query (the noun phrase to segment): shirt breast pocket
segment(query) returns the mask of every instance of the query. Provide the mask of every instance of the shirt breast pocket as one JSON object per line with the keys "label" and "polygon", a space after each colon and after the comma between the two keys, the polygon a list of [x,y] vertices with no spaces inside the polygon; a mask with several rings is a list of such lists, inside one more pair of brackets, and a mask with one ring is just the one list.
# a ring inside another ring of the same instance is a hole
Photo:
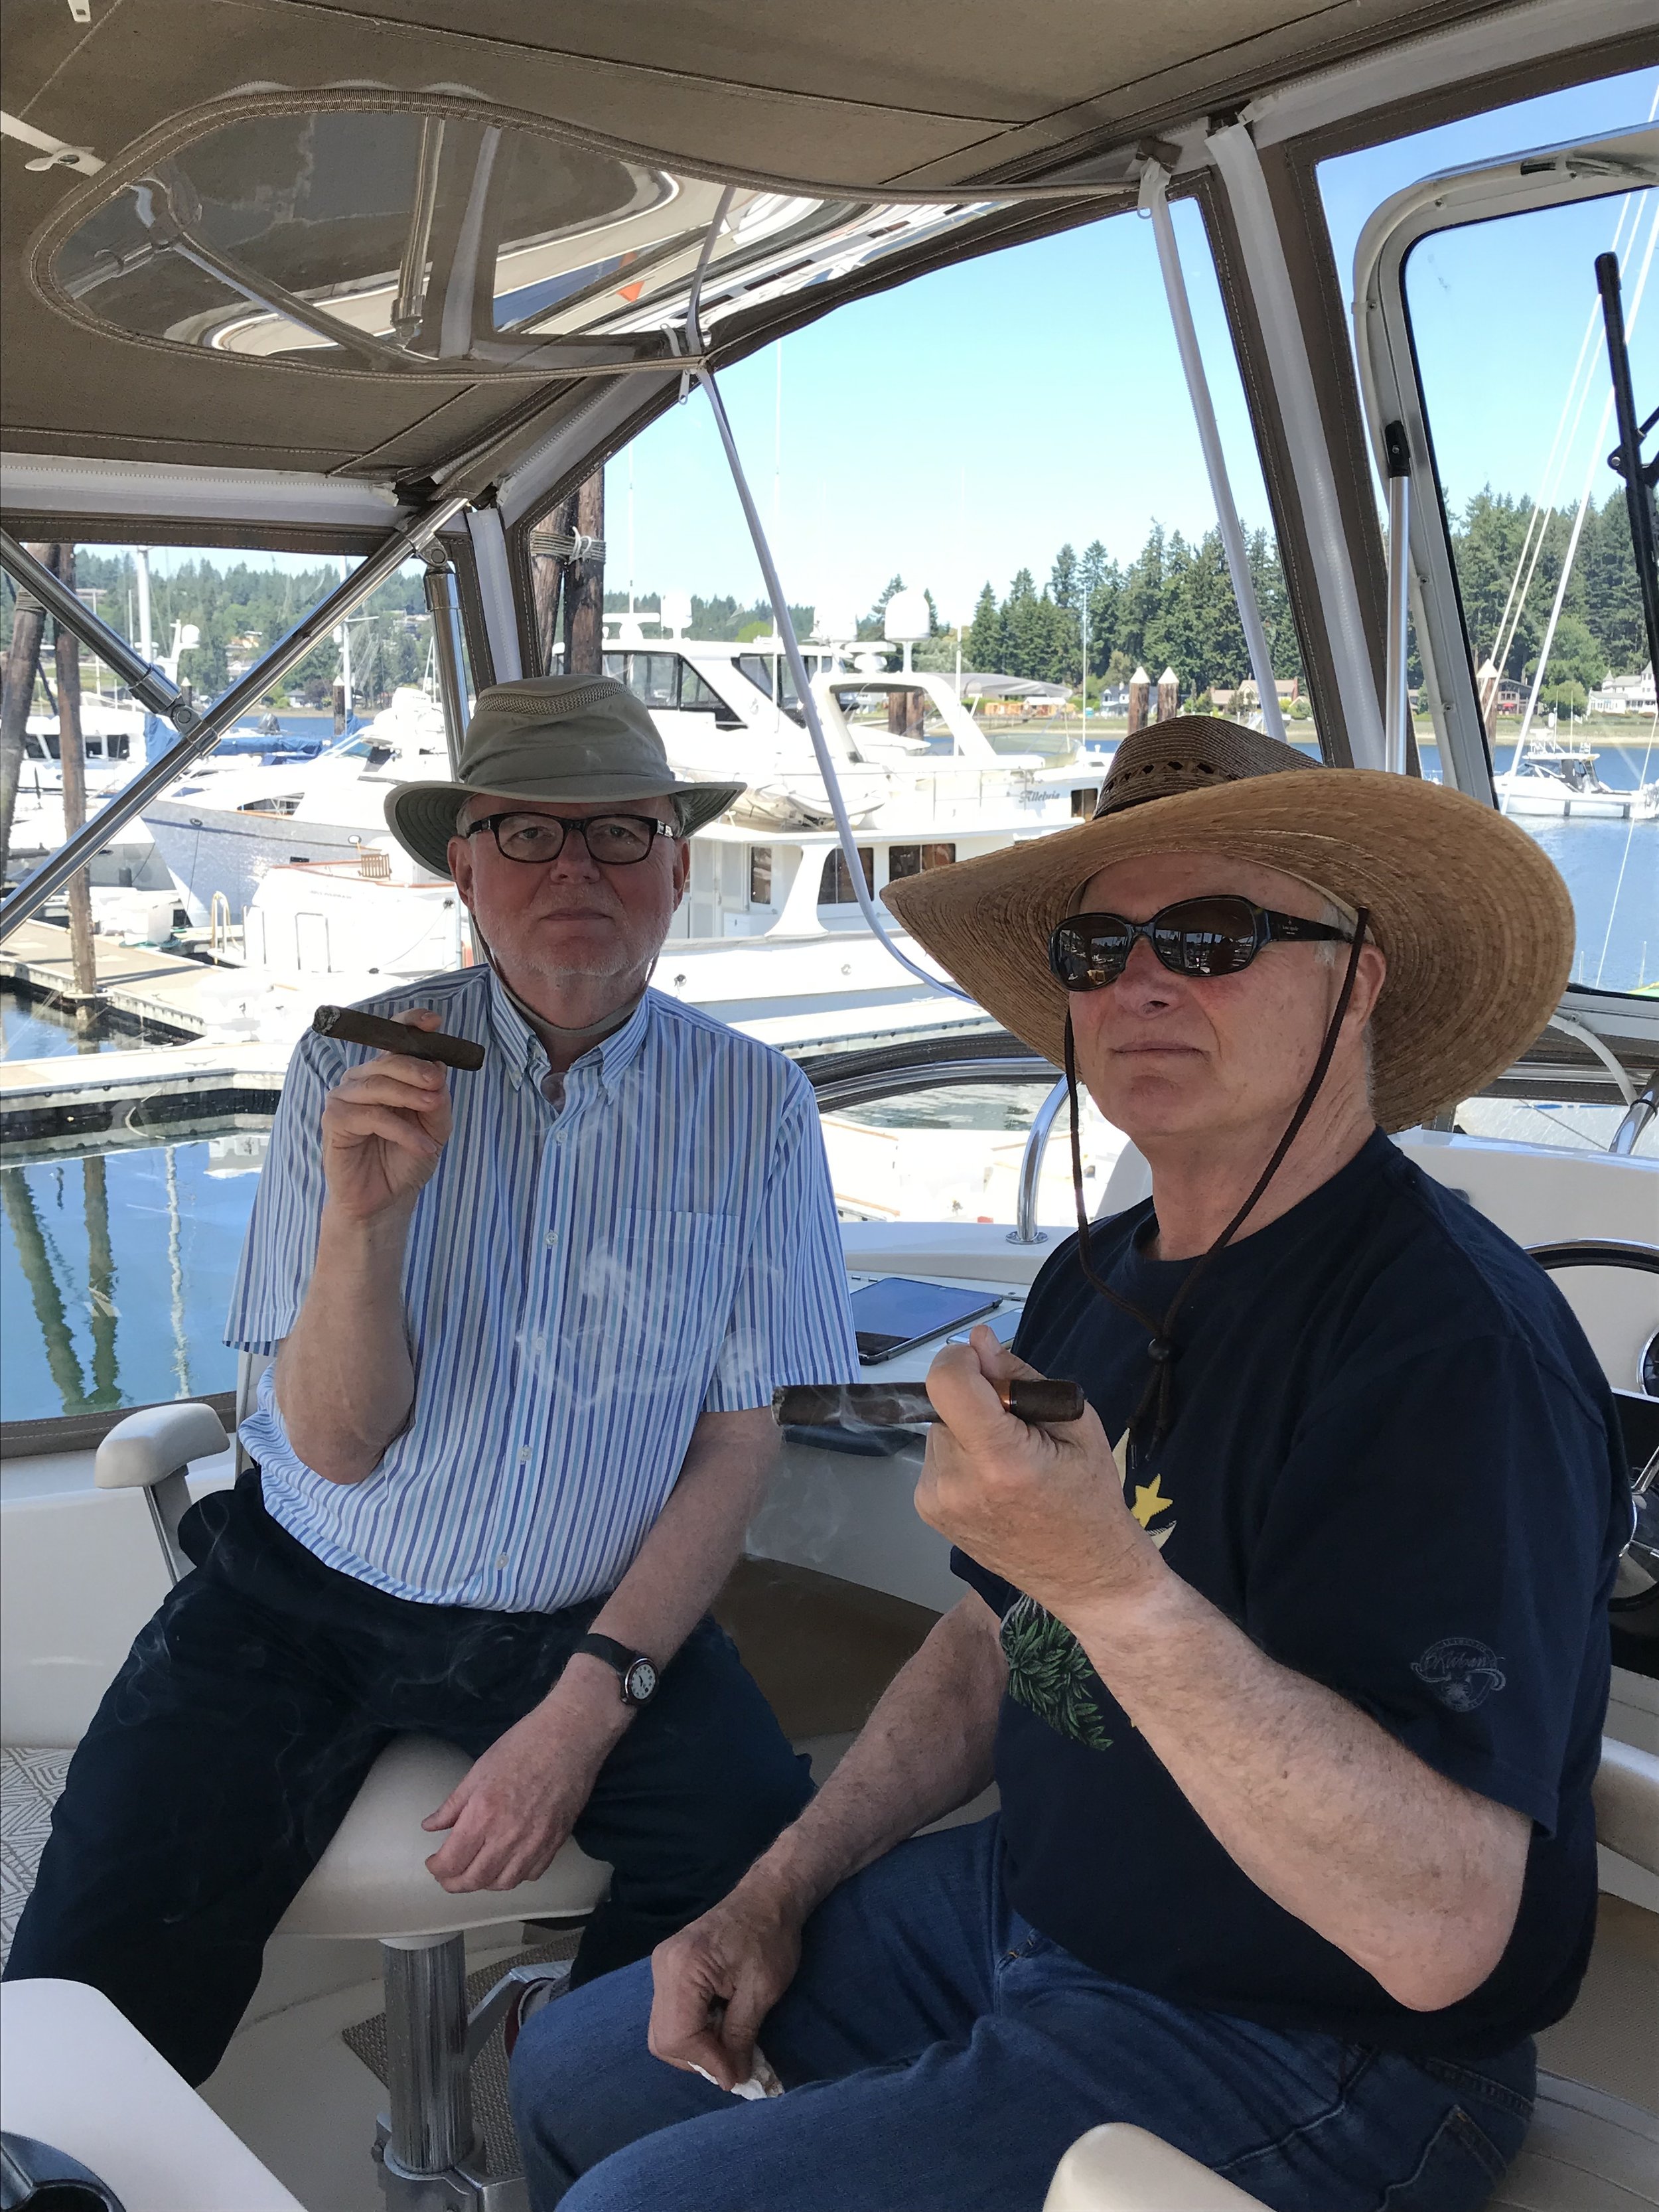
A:
{"label": "shirt breast pocket", "polygon": [[646,1209],[625,1209],[586,1256],[582,1270],[576,1328],[578,1356],[594,1385],[635,1398],[694,1391],[700,1404],[729,1321],[739,1259],[737,1224],[730,1216]]}

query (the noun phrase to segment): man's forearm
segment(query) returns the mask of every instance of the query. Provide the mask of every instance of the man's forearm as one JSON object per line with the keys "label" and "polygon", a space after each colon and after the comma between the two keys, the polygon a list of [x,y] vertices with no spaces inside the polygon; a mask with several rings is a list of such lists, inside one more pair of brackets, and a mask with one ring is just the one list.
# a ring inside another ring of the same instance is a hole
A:
{"label": "man's forearm", "polygon": [[342,1219],[325,1206],[320,1224],[316,1261],[298,1320],[277,1353],[275,1382],[277,1403],[290,1443],[303,1463],[331,1481],[352,1485],[370,1474],[407,1420],[416,1389],[400,1284],[410,1208],[399,1207],[365,1221]]}
{"label": "man's forearm", "polygon": [[977,1596],[967,1596],[936,1625],[920,1650],[894,1678],[861,1732],[815,1799],[747,1875],[738,1887],[768,1908],[801,1921],[840,1883],[920,1828],[954,1810],[984,1789],[991,1779],[997,1715],[1006,1674],[994,1618]]}
{"label": "man's forearm", "polygon": [[[740,1553],[744,1534],[775,1467],[780,1439],[769,1409],[701,1415],[675,1486],[631,1565],[592,1623],[592,1629],[650,1657],[661,1671],[718,1595]],[[623,1732],[633,1713],[617,1698],[615,1676],[603,1661],[577,1654],[544,1700],[549,1708],[586,1705],[613,1739]]]}
{"label": "man's forearm", "polygon": [[659,1668],[665,1666],[722,1588],[741,1550],[744,1537],[776,1465],[780,1437],[768,1409],[734,1413],[705,1413],[700,1418],[676,1484],[631,1565],[593,1622],[593,1629],[647,1653]]}
{"label": "man's forearm", "polygon": [[1531,1828],[1523,1815],[1444,1779],[1340,1696],[1267,1658],[1239,1629],[1173,1573],[1162,1569],[1132,1598],[1074,1610],[1068,1623],[1101,1675],[1191,1804],[1237,1863],[1261,1889],[1356,1960],[1404,2004],[1435,2010],[1475,1988],[1497,1963],[1513,1923]]}

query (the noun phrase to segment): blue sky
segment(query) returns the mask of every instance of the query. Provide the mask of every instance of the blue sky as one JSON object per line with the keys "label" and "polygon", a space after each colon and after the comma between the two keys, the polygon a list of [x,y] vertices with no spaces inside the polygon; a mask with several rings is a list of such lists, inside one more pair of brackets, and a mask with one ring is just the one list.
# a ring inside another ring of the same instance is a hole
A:
{"label": "blue sky", "polygon": [[[1199,534],[1214,517],[1159,282],[1149,224],[1133,214],[962,266],[848,307],[728,372],[721,380],[744,460],[792,599],[864,610],[892,574],[931,588],[947,618],[968,611],[988,576],[1000,592],[1022,564],[1044,580],[1057,546],[1100,538],[1120,559],[1138,550],[1152,520]],[[1457,499],[1486,482],[1519,491],[1537,483],[1595,290],[1589,262],[1611,240],[1614,202],[1556,217],[1541,254],[1535,233],[1501,247],[1485,225],[1477,247],[1436,246],[1437,271],[1419,253],[1412,290],[1443,468]],[[631,452],[633,574],[638,586],[758,595],[760,579],[705,401],[696,394],[637,439]],[[1434,170],[1646,121],[1659,78],[1649,70],[1506,109],[1326,164],[1321,180],[1345,288],[1364,221],[1391,193]],[[1176,222],[1236,496],[1249,526],[1269,520],[1236,368],[1197,210],[1177,204]],[[607,471],[608,586],[625,588],[629,574],[630,457],[623,455]],[[1642,411],[1659,399],[1659,297],[1633,349]],[[1475,284],[1489,288],[1489,322],[1472,314]],[[777,439],[778,354],[781,355],[781,440]],[[1502,343],[1470,343],[1501,328]]]}
{"label": "blue sky", "polygon": [[[1195,537],[1213,522],[1213,510],[1168,319],[1149,224],[1130,214],[955,268],[848,307],[727,372],[721,380],[739,443],[792,600],[862,612],[892,574],[932,589],[946,620],[967,615],[988,578],[1000,593],[1022,565],[1043,583],[1059,544],[1100,538],[1119,559],[1134,554],[1153,520]],[[1455,503],[1490,481],[1498,489],[1535,491],[1595,293],[1590,261],[1612,240],[1616,200],[1516,223],[1478,226],[1418,248],[1409,289],[1442,470]],[[695,392],[609,466],[607,585],[757,597],[761,579],[705,400]],[[1345,291],[1364,221],[1391,193],[1437,170],[1646,122],[1659,89],[1659,72],[1645,70],[1504,109],[1325,164],[1321,183]],[[1248,527],[1269,522],[1236,366],[1198,213],[1184,203],[1173,212],[1236,496]],[[1641,411],[1659,401],[1659,264],[1632,349]],[[1598,385],[1577,447],[1592,452],[1606,376],[1597,355]],[[1557,497],[1577,499],[1583,470],[1575,464]],[[1615,482],[1603,467],[1595,480],[1598,501]],[[162,567],[191,556],[184,550],[155,556]]]}

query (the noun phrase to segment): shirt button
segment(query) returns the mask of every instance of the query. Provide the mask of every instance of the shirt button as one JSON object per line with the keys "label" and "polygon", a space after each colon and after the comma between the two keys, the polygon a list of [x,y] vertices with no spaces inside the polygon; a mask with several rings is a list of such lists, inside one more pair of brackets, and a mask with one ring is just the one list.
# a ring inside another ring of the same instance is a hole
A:
{"label": "shirt button", "polygon": [[505,1552],[498,1555],[495,1565],[498,1571],[505,1572],[509,1565],[508,1556]]}
{"label": "shirt button", "polygon": [[550,1231],[546,1233],[544,1241],[547,1247],[551,1248],[556,1246],[558,1240],[557,1231]]}
{"label": "shirt button", "polygon": [[522,1465],[528,1463],[531,1456],[530,1451],[526,1447],[520,1450],[518,1455],[519,1463]]}

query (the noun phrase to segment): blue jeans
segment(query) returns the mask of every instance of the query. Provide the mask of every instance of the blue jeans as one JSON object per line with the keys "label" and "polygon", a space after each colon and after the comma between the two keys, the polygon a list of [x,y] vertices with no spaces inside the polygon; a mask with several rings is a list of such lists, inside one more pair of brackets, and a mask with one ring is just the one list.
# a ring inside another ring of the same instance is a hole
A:
{"label": "blue jeans", "polygon": [[1012,1911],[1000,1887],[994,1820],[907,1842],[840,1888],[807,1923],[799,1975],[765,2021],[760,2041],[787,2092],[771,2102],[743,2102],[650,2057],[645,2041],[652,1981],[645,1962],[593,1981],[532,2017],[514,2054],[513,2106],[537,2212],[1037,2212],[1062,2153],[1091,2126],[1118,2119],[1149,2129],[1279,2212],[1476,2212],[1520,2146],[1532,2107],[1532,2045],[1473,2065],[1413,2061],[1314,2033],[1274,2031],[1227,2015],[1188,2009],[1097,1975]]}
{"label": "blue jeans", "polygon": [[[76,1753],[33,1893],[15,1934],[5,1978],[66,1978],[98,1986],[190,2081],[201,2081],[216,2064],[258,1982],[265,1942],[325,1847],[380,1751],[400,1731],[430,1733],[477,1757],[544,1697],[600,1604],[597,1599],[556,1614],[498,1613],[397,1599],[325,1565],[264,1513],[256,1474],[194,1506],[182,1534],[198,1563],[141,1633]],[[811,1796],[810,1778],[725,1632],[705,1619],[665,1671],[660,1692],[611,1753],[574,1832],[580,1844],[614,1867],[610,1898],[589,1923],[574,1970],[578,1980],[645,1957],[657,1942],[718,1900]]]}

